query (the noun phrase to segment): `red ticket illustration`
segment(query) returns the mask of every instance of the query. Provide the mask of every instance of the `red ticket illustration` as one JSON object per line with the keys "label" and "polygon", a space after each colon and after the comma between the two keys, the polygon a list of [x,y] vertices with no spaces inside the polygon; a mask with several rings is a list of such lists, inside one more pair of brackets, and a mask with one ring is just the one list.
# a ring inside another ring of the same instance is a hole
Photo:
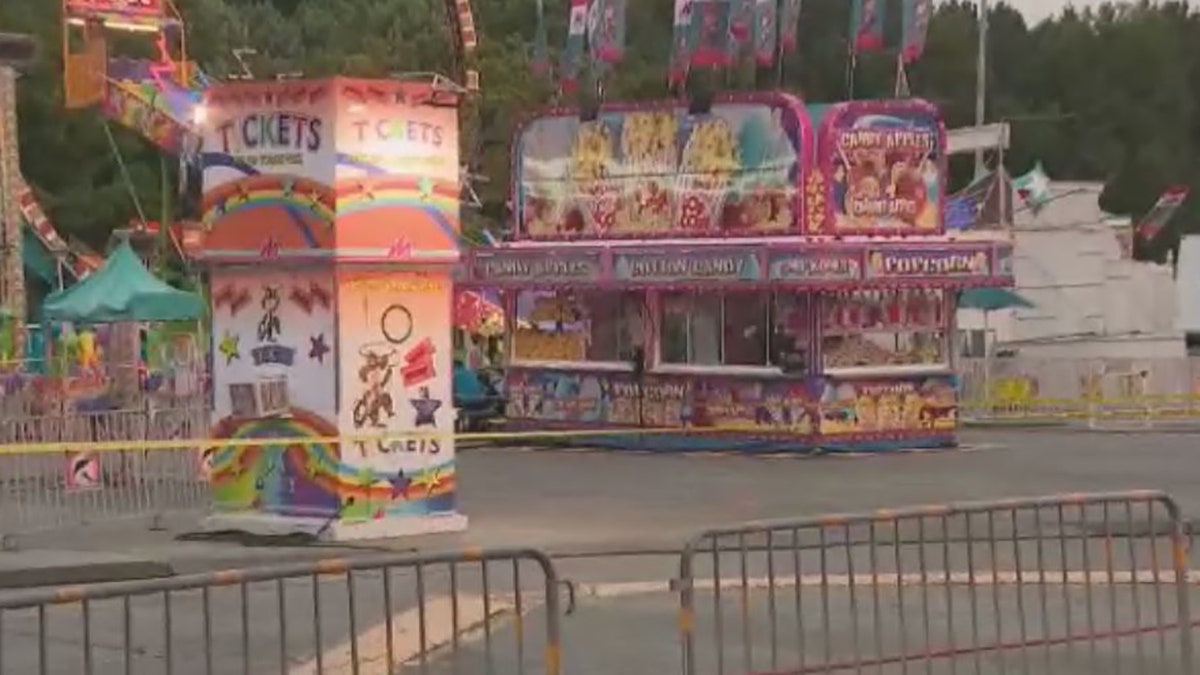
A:
{"label": "red ticket illustration", "polygon": [[435,368],[431,358],[424,360],[410,363],[404,366],[401,371],[405,388],[416,386],[434,378],[436,374]]}
{"label": "red ticket illustration", "polygon": [[405,358],[406,363],[411,364],[426,360],[431,360],[436,351],[431,339],[427,337],[420,342],[406,353]]}

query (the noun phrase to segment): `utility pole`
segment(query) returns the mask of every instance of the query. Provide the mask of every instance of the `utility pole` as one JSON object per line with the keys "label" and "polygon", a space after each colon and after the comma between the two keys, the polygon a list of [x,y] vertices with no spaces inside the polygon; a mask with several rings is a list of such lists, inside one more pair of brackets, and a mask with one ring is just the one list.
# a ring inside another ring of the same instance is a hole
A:
{"label": "utility pole", "polygon": [[155,249],[155,272],[160,278],[164,277],[167,269],[171,251],[171,224],[174,218],[174,210],[172,202],[172,191],[169,179],[169,172],[166,154],[159,152],[160,166],[160,176],[161,208],[158,234]]}
{"label": "utility pole", "polygon": [[[979,0],[977,61],[976,104],[975,123],[977,127],[985,125],[986,109],[988,27],[989,23],[989,5],[988,0]],[[981,177],[986,170],[983,148],[978,148],[975,155],[975,178]]]}

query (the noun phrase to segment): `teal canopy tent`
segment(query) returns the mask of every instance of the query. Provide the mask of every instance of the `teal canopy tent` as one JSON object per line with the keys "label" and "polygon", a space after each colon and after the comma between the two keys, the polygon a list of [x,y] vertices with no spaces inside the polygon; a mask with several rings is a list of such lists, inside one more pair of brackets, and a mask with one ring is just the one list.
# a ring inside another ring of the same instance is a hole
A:
{"label": "teal canopy tent", "polygon": [[1010,290],[1002,288],[975,288],[962,291],[959,297],[958,308],[981,310],[985,312],[1016,308],[1034,308],[1033,304],[1018,294]]}
{"label": "teal canopy tent", "polygon": [[128,243],[124,242],[109,257],[102,268],[68,289],[54,293],[47,298],[43,311],[45,319],[52,321],[67,321],[79,323],[98,323],[195,320],[200,318],[204,309],[203,299],[197,294],[175,289],[157,278],[149,272]]}
{"label": "teal canopy tent", "polygon": [[984,389],[987,397],[991,395],[991,377],[993,353],[993,337],[991,333],[989,316],[992,311],[1021,308],[1034,308],[1034,304],[1013,291],[1004,288],[989,287],[983,288],[966,289],[958,295],[958,308],[979,310],[983,312],[983,325],[985,345],[984,366]]}

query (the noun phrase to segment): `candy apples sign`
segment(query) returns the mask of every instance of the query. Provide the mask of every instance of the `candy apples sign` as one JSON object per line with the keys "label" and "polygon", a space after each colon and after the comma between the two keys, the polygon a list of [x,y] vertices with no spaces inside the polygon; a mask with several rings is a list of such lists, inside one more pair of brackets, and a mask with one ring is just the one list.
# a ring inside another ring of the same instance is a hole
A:
{"label": "candy apples sign", "polygon": [[808,230],[815,234],[854,235],[934,235],[943,231],[942,216],[945,171],[944,130],[936,109],[920,100],[899,102],[855,102],[838,105],[826,118],[819,133],[821,170],[810,175],[810,206],[824,205],[809,215]]}

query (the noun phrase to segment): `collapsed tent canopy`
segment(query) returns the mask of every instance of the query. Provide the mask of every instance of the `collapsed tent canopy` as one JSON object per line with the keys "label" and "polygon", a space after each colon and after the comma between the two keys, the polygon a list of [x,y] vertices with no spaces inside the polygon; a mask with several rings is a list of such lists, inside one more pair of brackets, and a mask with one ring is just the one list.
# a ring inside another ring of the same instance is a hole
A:
{"label": "collapsed tent canopy", "polygon": [[46,320],[85,323],[110,323],[128,321],[177,321],[199,319],[203,312],[204,304],[200,295],[175,289],[152,275],[146,268],[128,243],[124,242],[117,248],[100,269],[70,288],[53,294],[48,297],[43,310]]}

